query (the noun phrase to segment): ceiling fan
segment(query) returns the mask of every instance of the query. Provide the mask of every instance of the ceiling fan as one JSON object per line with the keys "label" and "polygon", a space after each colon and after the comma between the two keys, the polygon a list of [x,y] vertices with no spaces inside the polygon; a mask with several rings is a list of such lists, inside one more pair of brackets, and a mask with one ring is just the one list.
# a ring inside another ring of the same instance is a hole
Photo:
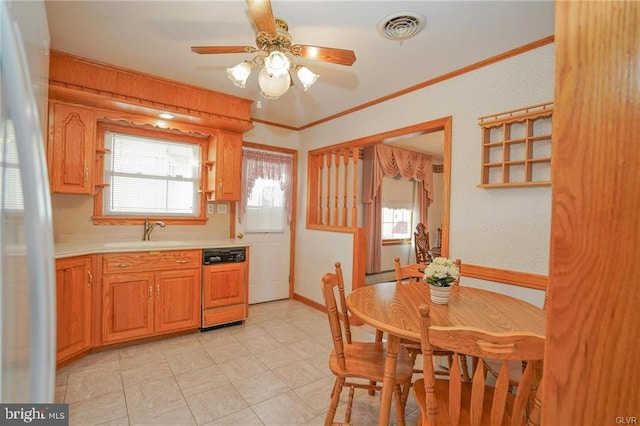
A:
{"label": "ceiling fan", "polygon": [[340,49],[309,45],[292,44],[292,38],[288,31],[288,25],[285,21],[274,18],[270,0],[246,0],[249,12],[255,22],[257,29],[255,42],[257,47],[245,46],[192,46],[190,51],[200,54],[255,53],[255,57],[249,61],[244,61],[234,67],[227,69],[227,74],[236,86],[244,88],[247,80],[254,66],[261,66],[258,82],[262,90],[261,95],[268,99],[276,99],[285,93],[293,83],[290,74],[290,70],[294,70],[303,85],[305,91],[314,84],[319,76],[306,67],[292,62],[296,58],[311,59],[340,65],[351,66],[356,60],[355,53],[351,50]]}

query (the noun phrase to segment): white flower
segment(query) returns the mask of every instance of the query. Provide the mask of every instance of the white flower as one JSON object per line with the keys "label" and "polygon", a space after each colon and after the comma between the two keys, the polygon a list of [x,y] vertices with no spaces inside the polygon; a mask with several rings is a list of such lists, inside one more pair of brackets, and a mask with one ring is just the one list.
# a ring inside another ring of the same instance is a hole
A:
{"label": "white flower", "polygon": [[435,286],[446,287],[458,279],[460,274],[459,269],[453,262],[446,258],[436,257],[427,267],[424,274],[423,281],[427,282]]}

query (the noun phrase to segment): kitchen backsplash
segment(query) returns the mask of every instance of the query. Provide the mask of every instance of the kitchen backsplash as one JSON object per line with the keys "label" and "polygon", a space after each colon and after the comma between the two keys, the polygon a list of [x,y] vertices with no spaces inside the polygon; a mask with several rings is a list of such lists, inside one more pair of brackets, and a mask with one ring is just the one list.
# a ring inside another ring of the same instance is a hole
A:
{"label": "kitchen backsplash", "polygon": [[[93,213],[93,198],[89,196],[61,194],[52,194],[52,201],[54,232],[54,242],[86,241],[129,241],[142,240],[143,230],[143,225],[94,225],[91,218]],[[225,214],[207,214],[208,220],[206,225],[168,225],[164,228],[155,227],[151,236],[151,240],[162,241],[216,239],[229,238],[229,213]],[[230,208],[229,203],[216,203],[227,205],[227,213]]]}

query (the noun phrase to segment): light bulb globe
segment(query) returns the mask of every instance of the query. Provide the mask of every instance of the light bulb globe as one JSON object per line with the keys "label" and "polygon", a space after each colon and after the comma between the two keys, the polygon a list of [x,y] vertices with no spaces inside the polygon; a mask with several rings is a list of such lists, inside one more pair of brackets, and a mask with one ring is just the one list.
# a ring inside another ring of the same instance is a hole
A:
{"label": "light bulb globe", "polygon": [[268,72],[266,67],[260,71],[258,78],[258,82],[261,89],[262,90],[261,95],[268,99],[276,99],[286,93],[290,85],[291,81],[290,75],[288,73],[278,76],[276,76]]}

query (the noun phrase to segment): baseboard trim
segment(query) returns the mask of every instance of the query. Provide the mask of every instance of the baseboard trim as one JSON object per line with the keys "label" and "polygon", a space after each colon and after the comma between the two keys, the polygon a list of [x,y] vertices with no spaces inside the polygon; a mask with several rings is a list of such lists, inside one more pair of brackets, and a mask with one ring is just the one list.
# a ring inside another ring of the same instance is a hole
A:
{"label": "baseboard trim", "polygon": [[324,313],[327,313],[327,309],[324,305],[307,298],[296,293],[295,292],[293,298],[298,301],[304,304],[320,311]]}

